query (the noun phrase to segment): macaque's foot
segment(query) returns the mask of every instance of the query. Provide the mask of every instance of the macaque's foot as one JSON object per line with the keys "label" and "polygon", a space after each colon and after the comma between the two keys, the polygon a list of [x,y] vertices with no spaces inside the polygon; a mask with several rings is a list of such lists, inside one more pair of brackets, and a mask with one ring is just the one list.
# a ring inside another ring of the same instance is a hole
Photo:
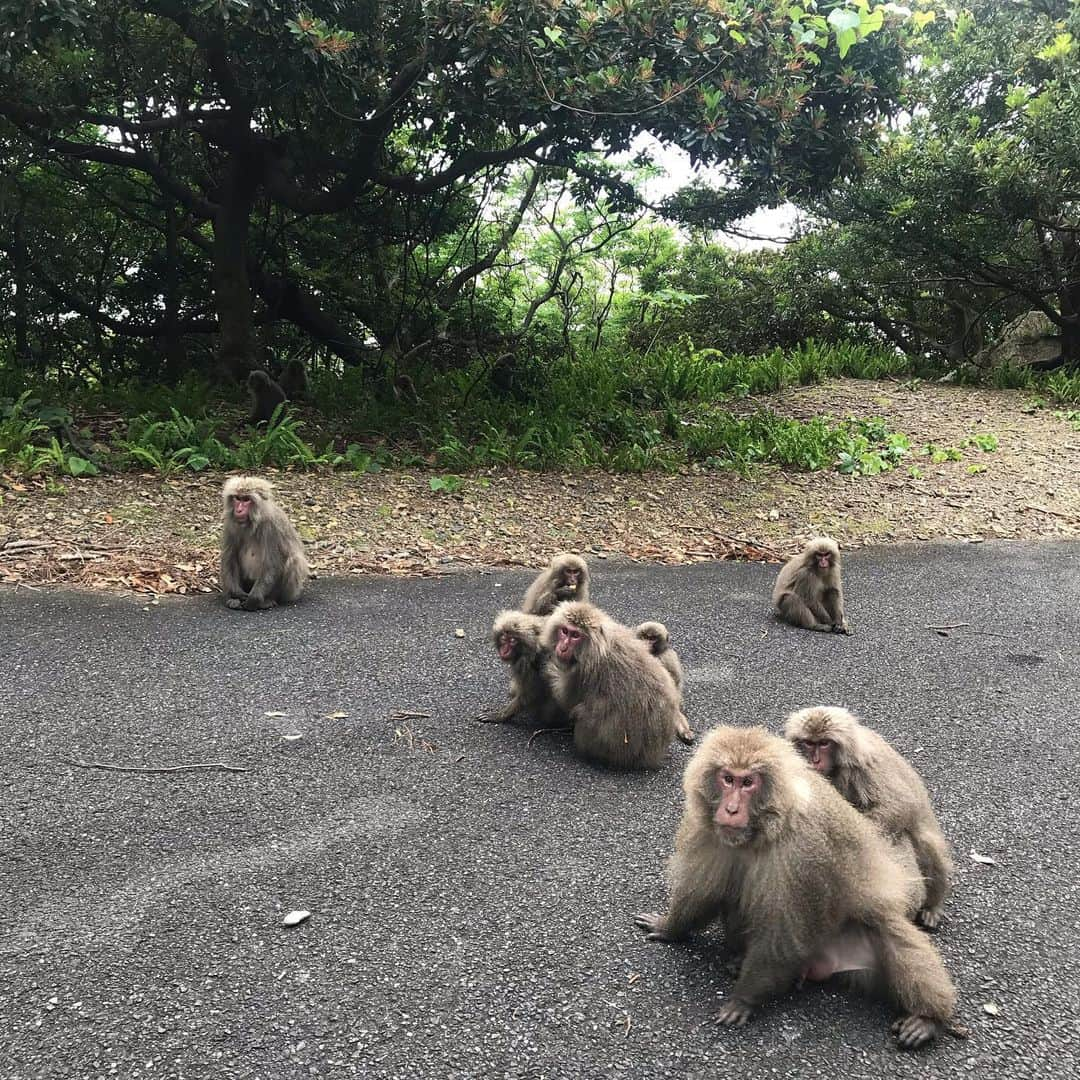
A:
{"label": "macaque's foot", "polygon": [[894,1022],[891,1029],[892,1033],[896,1038],[898,1046],[902,1049],[913,1050],[925,1045],[936,1038],[940,1030],[940,1025],[930,1017],[910,1015],[901,1018]]}
{"label": "macaque's foot", "polygon": [[753,1014],[753,1007],[737,999],[729,999],[723,1003],[714,1018],[717,1023],[727,1027],[744,1027]]}
{"label": "macaque's foot", "polygon": [[696,737],[694,732],[691,728],[688,721],[684,715],[680,715],[675,731],[677,737],[684,743],[688,745],[692,745]]}
{"label": "macaque's foot", "polygon": [[275,600],[260,600],[249,596],[244,602],[243,606],[246,611],[250,611],[263,610],[275,607],[277,604]]}
{"label": "macaque's foot", "polygon": [[666,934],[666,920],[664,916],[657,912],[637,914],[634,918],[634,925],[645,932],[647,941],[666,942],[673,940]]}
{"label": "macaque's foot", "polygon": [[942,912],[940,908],[923,908],[918,912],[917,919],[918,923],[925,929],[932,932],[937,931],[940,927],[942,916]]}
{"label": "macaque's foot", "polygon": [[226,608],[233,610],[240,610],[243,605],[243,601],[239,598],[233,597],[226,600]]}

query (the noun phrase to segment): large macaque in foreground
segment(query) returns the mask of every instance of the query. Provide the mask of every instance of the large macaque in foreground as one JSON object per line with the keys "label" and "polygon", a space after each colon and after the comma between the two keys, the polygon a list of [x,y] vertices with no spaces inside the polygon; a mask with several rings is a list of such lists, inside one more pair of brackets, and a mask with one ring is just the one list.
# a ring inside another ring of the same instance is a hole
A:
{"label": "large macaque in foreground", "polygon": [[220,567],[220,586],[228,607],[233,609],[258,610],[296,601],[300,597],[310,572],[302,543],[293,526],[274,498],[272,485],[263,478],[229,477],[223,488],[223,526]]}
{"label": "large macaque in foreground", "polygon": [[530,713],[539,721],[551,724],[558,716],[559,712],[545,677],[545,666],[548,654],[540,641],[545,619],[518,611],[503,610],[497,615],[492,630],[491,637],[499,659],[510,666],[510,699],[503,708],[482,718],[487,722],[504,723],[523,711]]}
{"label": "large macaque in foreground", "polygon": [[819,706],[793,713],[786,719],[785,736],[808,760],[812,768],[831,781],[845,799],[874,822],[890,838],[909,840],[925,883],[926,897],[917,917],[928,930],[939,927],[945,900],[949,894],[953,866],[949,846],[943,835],[923,781],[913,767],[882,736],[861,724],[846,708]]}
{"label": "large macaque in foreground", "polygon": [[695,735],[681,710],[682,704],[681,698],[684,675],[682,663],[676,651],[671,647],[668,629],[663,623],[651,621],[639,624],[634,631],[635,635],[645,642],[651,652],[670,675],[680,697],[680,721],[675,732],[680,740],[688,744],[694,741]]}
{"label": "large macaque in foreground", "polygon": [[265,371],[257,369],[249,373],[247,383],[251,398],[251,413],[248,421],[254,425],[270,421],[277,406],[284,403],[287,397],[281,386],[271,378]]}
{"label": "large macaque in foreground", "polygon": [[586,562],[576,555],[564,553],[554,557],[548,567],[538,575],[525,594],[521,609],[528,614],[547,616],[562,602],[571,600],[589,602],[589,572]]}
{"label": "large macaque in foreground", "polygon": [[844,610],[839,546],[829,537],[818,537],[810,541],[801,553],[787,562],[781,570],[773,590],[772,599],[778,616],[785,621],[799,627],[823,632],[850,633]]}
{"label": "large macaque in foreground", "polygon": [[573,725],[575,746],[583,756],[620,768],[659,768],[665,761],[670,740],[681,724],[681,697],[668,674],[633,631],[616,622],[594,606],[580,601],[560,604],[546,621],[542,641],[551,654],[546,673],[556,702],[567,712]]}
{"label": "large macaque in foreground", "polygon": [[913,1049],[932,1040],[953,1017],[955,991],[934,945],[908,920],[914,881],[885,837],[802,759],[790,744],[760,728],[720,727],[706,735],[684,773],[685,808],[669,870],[671,897],[668,914],[641,914],[634,921],[653,940],[677,940],[721,917],[730,943],[744,954],[738,976],[716,1019],[726,1026],[744,1026],[757,1006],[804,978],[819,979],[849,971],[859,985],[884,991],[902,1011],[892,1029],[901,1048]]}

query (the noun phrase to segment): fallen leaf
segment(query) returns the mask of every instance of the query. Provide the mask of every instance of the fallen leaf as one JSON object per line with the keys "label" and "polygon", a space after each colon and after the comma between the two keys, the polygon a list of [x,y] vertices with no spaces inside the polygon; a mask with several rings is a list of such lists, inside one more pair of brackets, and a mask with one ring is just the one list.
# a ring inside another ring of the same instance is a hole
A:
{"label": "fallen leaf", "polygon": [[295,910],[288,913],[282,920],[282,925],[286,927],[292,927],[298,925],[310,918],[312,913],[306,910]]}
{"label": "fallen leaf", "polygon": [[331,719],[340,719],[347,718],[349,714],[343,711],[336,711],[328,714],[324,714],[324,718]]}
{"label": "fallen leaf", "polygon": [[972,849],[970,853],[971,860],[979,864],[992,865],[997,865],[996,860],[992,857],[981,854]]}
{"label": "fallen leaf", "polygon": [[295,732],[291,732],[282,735],[281,740],[290,742],[299,740],[303,737],[301,733]]}
{"label": "fallen leaf", "polygon": [[1001,1011],[999,1006],[995,1003],[991,1001],[983,1004],[982,1009],[988,1014],[994,1016],[999,1016]]}
{"label": "fallen leaf", "polygon": [[460,638],[465,638],[465,632],[463,628],[458,628],[454,630],[455,637]]}
{"label": "fallen leaf", "polygon": [[264,716],[268,718],[278,718],[285,717],[287,713],[279,711],[269,711],[264,713]]}

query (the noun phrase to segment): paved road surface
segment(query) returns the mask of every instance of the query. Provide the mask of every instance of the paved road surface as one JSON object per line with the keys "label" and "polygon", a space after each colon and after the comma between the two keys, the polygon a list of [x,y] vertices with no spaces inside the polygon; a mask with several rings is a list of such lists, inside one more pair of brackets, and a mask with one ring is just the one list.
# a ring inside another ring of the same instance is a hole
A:
{"label": "paved road surface", "polygon": [[[505,693],[502,671],[483,639],[494,610],[519,599],[529,575],[508,571],[427,581],[319,580],[298,608],[251,615],[223,610],[209,597],[160,603],[20,590],[0,593],[0,713],[7,759],[0,796],[0,1077],[35,1077],[530,1077],[1042,1077],[1075,1075],[1080,1049],[1080,822],[1077,720],[1080,716],[1080,545],[987,545],[858,552],[847,560],[851,639],[780,628],[766,615],[773,566],[724,564],[674,569],[595,563],[595,599],[628,623],[655,616],[669,623],[688,670],[687,712],[700,729],[719,721],[779,726],[786,710],[819,702],[845,703],[877,726],[922,770],[957,853],[958,882],[938,944],[960,989],[961,1017],[973,1034],[912,1056],[892,1048],[886,1008],[817,986],[770,1005],[745,1031],[720,1031],[709,1019],[730,982],[714,937],[681,948],[645,944],[630,923],[633,912],[664,905],[663,867],[679,812],[682,747],[657,775],[615,775],[577,761],[565,739],[546,737],[527,747],[528,728],[479,726],[470,717]],[[248,772],[142,776],[70,768],[71,756],[121,764],[236,763]],[[281,916],[300,907],[315,913],[301,928],[282,929]],[[395,709],[431,713],[406,725],[387,718]],[[945,639],[925,624],[970,622]],[[997,860],[993,867],[971,861],[972,848]]]}

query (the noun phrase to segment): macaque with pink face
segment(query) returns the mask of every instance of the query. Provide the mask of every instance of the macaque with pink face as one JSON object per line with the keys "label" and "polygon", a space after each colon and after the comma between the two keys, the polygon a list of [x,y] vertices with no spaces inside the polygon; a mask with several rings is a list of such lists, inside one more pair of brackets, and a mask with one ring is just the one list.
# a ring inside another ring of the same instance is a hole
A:
{"label": "macaque with pink face", "polygon": [[300,597],[310,572],[302,542],[285,513],[275,501],[272,485],[264,479],[253,477],[230,477],[223,486],[223,524],[219,584],[229,609],[258,610],[296,601]]}
{"label": "macaque with pink face", "polygon": [[829,537],[817,537],[809,542],[801,553],[787,562],[781,570],[773,590],[772,599],[778,617],[796,626],[817,631],[850,634],[844,612],[840,552],[837,543]]}
{"label": "macaque with pink face", "polygon": [[942,833],[925,786],[917,771],[881,735],[860,723],[852,713],[840,707],[818,706],[792,713],[786,721],[785,736],[816,771],[826,778],[852,806],[872,820],[892,840],[909,842],[925,884],[925,898],[917,913],[918,921],[929,930],[938,929],[951,885],[953,863],[949,845]]}
{"label": "macaque with pink face", "polygon": [[499,659],[510,668],[510,696],[506,705],[493,713],[486,713],[481,718],[482,722],[503,723],[522,713],[531,714],[534,719],[546,724],[565,720],[555,703],[545,676],[545,666],[549,655],[540,641],[545,619],[519,611],[504,610],[497,614],[491,633],[491,640]]}
{"label": "macaque with pink face", "polygon": [[936,950],[908,918],[915,875],[885,837],[806,764],[790,744],[760,728],[718,727],[705,736],[684,774],[684,811],[669,869],[671,896],[667,913],[641,913],[634,920],[650,941],[678,941],[720,918],[729,944],[743,956],[738,975],[715,1019],[725,1026],[744,1026],[761,1003],[806,978],[823,979],[842,972],[863,987],[883,992],[893,1000],[901,1014],[892,1029],[901,1048],[914,1049],[934,1039],[954,1014],[955,991]]}
{"label": "macaque with pink face", "polygon": [[550,655],[545,674],[555,700],[569,716],[574,732],[575,747],[584,757],[619,768],[659,768],[666,760],[672,736],[686,723],[681,711],[681,696],[668,672],[651,652],[647,643],[592,604],[577,601],[560,604],[546,621],[542,640]]}

